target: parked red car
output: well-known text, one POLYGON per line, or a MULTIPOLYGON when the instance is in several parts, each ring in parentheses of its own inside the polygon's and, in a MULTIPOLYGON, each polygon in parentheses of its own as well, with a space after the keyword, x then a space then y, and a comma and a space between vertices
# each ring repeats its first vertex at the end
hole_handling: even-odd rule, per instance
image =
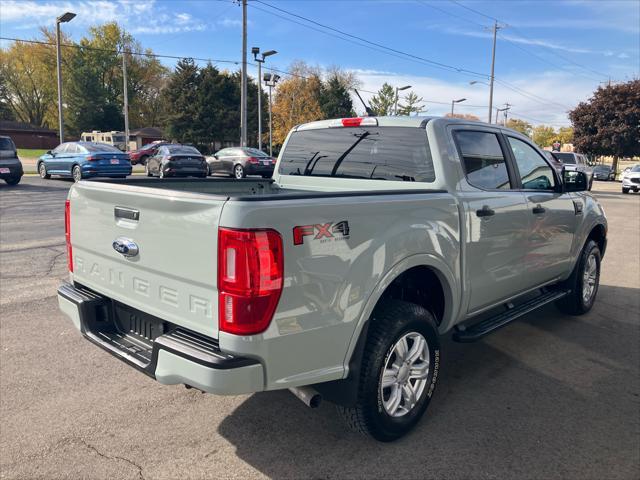
POLYGON ((129 152, 129 155, 132 165, 139 164, 145 165, 147 158, 148 158, 154 155, 159 147, 169 144, 169 142, 162 140, 149 143, 134 151, 129 152))

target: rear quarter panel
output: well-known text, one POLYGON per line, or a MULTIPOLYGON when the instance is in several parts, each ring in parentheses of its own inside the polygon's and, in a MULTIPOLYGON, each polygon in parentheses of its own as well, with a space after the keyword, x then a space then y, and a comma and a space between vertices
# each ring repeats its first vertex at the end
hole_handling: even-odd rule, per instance
POLYGON ((285 274, 283 291, 272 324, 263 334, 244 337, 219 333, 220 348, 231 353, 257 358, 266 366, 266 389, 274 389, 338 379, 346 376, 349 356, 361 329, 386 284, 407 268, 419 263, 434 266, 453 284, 460 268, 458 208, 454 197, 445 193, 410 194, 336 197, 273 201, 228 201, 222 212, 220 226, 235 228, 275 228, 283 237, 285 274), (336 232, 332 237, 316 238, 307 235, 301 245, 294 245, 293 230, 295 226, 335 223, 348 221, 349 236, 336 232))

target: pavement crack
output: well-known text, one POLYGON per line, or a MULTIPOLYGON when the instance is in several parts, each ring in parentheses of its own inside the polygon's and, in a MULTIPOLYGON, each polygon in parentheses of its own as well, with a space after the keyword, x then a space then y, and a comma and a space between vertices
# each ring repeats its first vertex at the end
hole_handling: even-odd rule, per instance
POLYGON ((94 446, 89 443, 83 439, 78 439, 86 447, 94 452, 101 457, 105 458, 109 460, 118 460, 123 461, 129 464, 137 469, 140 480, 145 480, 143 473, 143 468, 139 465, 133 461, 127 458, 118 456, 111 456, 103 453, 94 446))

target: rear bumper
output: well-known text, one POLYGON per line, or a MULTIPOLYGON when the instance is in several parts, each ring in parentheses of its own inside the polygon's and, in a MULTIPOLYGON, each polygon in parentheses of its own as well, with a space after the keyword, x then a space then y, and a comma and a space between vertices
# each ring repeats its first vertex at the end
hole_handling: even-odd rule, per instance
POLYGON ((114 176, 131 175, 132 171, 132 167, 129 165, 123 166, 103 167, 87 165, 83 165, 82 169, 83 177, 105 177, 114 176))
POLYGON ((171 325, 157 318, 116 303, 111 299, 101 296, 86 288, 65 283, 58 290, 59 309, 70 318, 76 328, 90 341, 131 366, 164 384, 186 384, 206 392, 223 395, 232 395, 256 392, 264 389, 263 366, 256 360, 222 353, 214 339, 171 325), (122 329, 119 316, 124 308, 128 317, 126 321, 134 321, 137 326, 143 324, 147 337, 133 330, 122 329))
POLYGON ((23 168, 21 162, 18 160, 0 160, 0 179, 20 177, 23 175, 23 168))
POLYGON ((261 165, 251 164, 247 163, 245 169, 245 173, 250 175, 255 174, 262 174, 260 175, 268 174, 272 174, 274 170, 274 165, 261 165))

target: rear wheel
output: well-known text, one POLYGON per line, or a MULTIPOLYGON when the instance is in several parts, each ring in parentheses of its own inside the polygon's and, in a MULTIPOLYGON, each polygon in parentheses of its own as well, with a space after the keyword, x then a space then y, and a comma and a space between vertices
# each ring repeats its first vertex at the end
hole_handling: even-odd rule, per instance
POLYGON ((72 170, 72 174, 73 180, 76 182, 80 182, 78 181, 82 180, 82 173, 81 169, 79 165, 75 165, 72 170))
POLYGON ((418 422, 427 408, 435 389, 438 373, 440 357, 439 339, 434 319, 430 312, 418 305, 396 300, 388 300, 376 308, 370 320, 371 324, 363 356, 356 404, 351 407, 337 407, 351 428, 383 442, 396 440, 411 430, 418 422))
POLYGON ((39 174, 42 179, 50 179, 51 175, 47 173, 47 169, 45 164, 43 163, 45 162, 41 162, 39 165, 38 170, 39 174))
POLYGON ((10 177, 5 179, 5 182, 9 185, 16 185, 20 182, 21 178, 21 176, 13 176, 15 177, 10 177))
POLYGON ((601 254, 597 243, 592 240, 588 240, 581 253, 576 266, 570 277, 565 283, 566 287, 571 288, 571 293, 556 302, 557 307, 563 312, 573 315, 581 315, 588 312, 592 307, 595 301, 599 285, 601 254))
POLYGON ((622 191, 623 194, 628 194, 630 189, 628 188, 624 188, 623 186, 622 191))
POLYGON ((237 179, 241 179, 245 177, 245 174, 244 169, 241 164, 240 166, 239 164, 234 167, 234 177, 237 179))

